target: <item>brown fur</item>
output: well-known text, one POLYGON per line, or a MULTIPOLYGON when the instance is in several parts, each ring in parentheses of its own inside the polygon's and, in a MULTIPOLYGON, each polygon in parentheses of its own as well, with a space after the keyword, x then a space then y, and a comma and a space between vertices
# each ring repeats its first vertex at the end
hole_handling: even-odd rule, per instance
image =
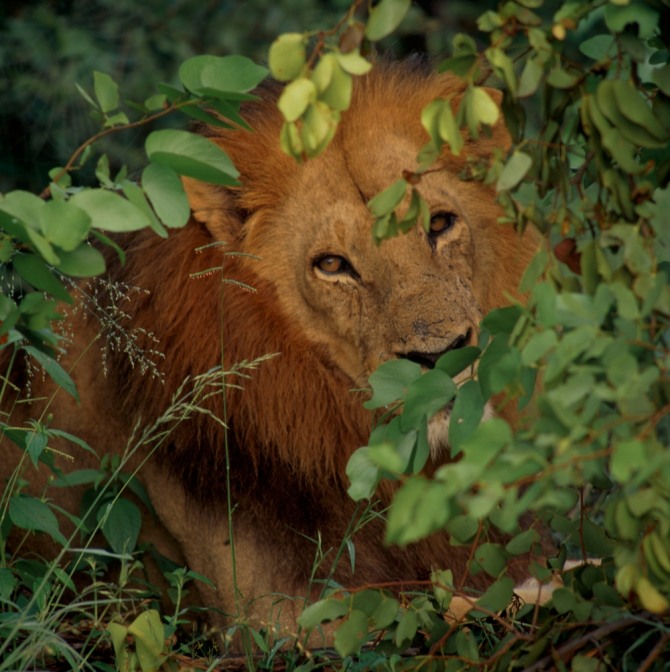
MULTIPOLYGON (((358 87, 332 146, 323 157, 300 166, 278 150, 280 120, 271 90, 244 112, 255 132, 203 130, 226 149, 241 172, 241 186, 231 191, 186 180, 194 221, 164 241, 145 231, 129 240, 127 266, 111 263, 111 276, 150 291, 132 298, 130 327, 155 332, 165 356, 165 383, 136 373, 124 353, 109 353, 110 374, 104 379, 98 352, 90 348, 72 370, 83 400, 79 408, 60 391, 48 407, 55 415, 54 424, 83 437, 100 451, 121 451, 137 419, 148 422, 162 414, 181 380, 224 362, 225 367, 269 353, 280 353, 227 393, 227 416, 240 602, 245 618, 268 619, 270 593, 305 594, 318 534, 325 549, 338 547, 356 507, 347 495, 346 463, 354 450, 367 442, 373 420, 355 391, 380 361, 408 351, 435 352, 444 348, 455 333, 475 324, 481 313, 505 303, 535 247, 535 241, 495 222, 500 213, 492 189, 455 177, 465 160, 449 157, 446 171, 426 177, 420 188, 446 203, 440 207, 462 210, 464 223, 431 254, 420 229, 375 248, 369 240, 371 219, 364 203, 413 166, 414 155, 427 138, 418 121, 421 108, 434 97, 461 92, 459 82, 397 66, 379 66, 358 87), (364 269, 366 299, 351 281, 315 278, 307 252, 326 234, 330 245, 348 248, 364 269), (232 278, 256 289, 250 293, 225 281, 232 278), (224 255, 229 251, 256 254, 262 259, 224 255), (221 271, 193 278, 194 272, 221 267, 221 271), (215 239, 228 243, 195 251, 215 239)), ((152 536, 162 549, 179 548, 185 562, 214 580, 218 589, 204 593, 202 600, 229 613, 236 612, 226 515, 225 431, 207 415, 198 415, 178 426, 141 473, 160 516, 152 536)), ((334 578, 345 584, 421 580, 437 565, 464 572, 470 549, 450 547, 444 534, 404 549, 383 546, 383 522, 375 520, 356 535, 356 567, 353 576, 347 560, 341 562, 334 578)), ((73 318, 77 337, 64 363, 73 364, 100 326, 80 317, 73 318)), ((484 156, 509 143, 506 131, 499 125, 491 137, 468 145, 466 153, 484 156)), ((279 620, 290 627, 300 607, 285 603, 279 620)), ((224 418, 221 398, 209 403, 212 412, 224 418)), ((486 580, 477 576, 469 584, 481 587, 486 580)), ((86 456, 77 457, 76 469, 86 465, 86 456)), ((330 563, 324 563, 316 578, 325 576, 330 563)))

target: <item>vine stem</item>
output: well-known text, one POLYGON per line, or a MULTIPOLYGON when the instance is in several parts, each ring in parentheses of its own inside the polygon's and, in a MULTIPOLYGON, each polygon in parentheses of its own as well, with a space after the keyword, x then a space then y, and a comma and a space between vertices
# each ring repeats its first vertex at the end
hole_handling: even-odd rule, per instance
MULTIPOLYGON (((160 111, 136 121, 125 124, 104 129, 92 136, 82 143, 73 153, 68 160, 66 164, 58 173, 51 182, 56 183, 73 170, 76 162, 86 149, 103 138, 118 132, 140 127, 170 114, 185 107, 198 104, 200 101, 194 100, 190 100, 182 103, 172 104, 160 111)), ((48 199, 50 195, 50 187, 48 184, 40 194, 40 198, 44 199, 48 199)))
POLYGON ((565 662, 567 658, 577 653, 582 646, 593 641, 597 642, 598 640, 619 630, 623 630, 630 625, 639 622, 639 618, 629 617, 620 620, 607 623, 584 635, 576 639, 570 641, 556 649, 552 649, 552 653, 544 657, 529 667, 525 668, 523 672, 539 672, 546 669, 547 664, 551 664, 555 659, 553 654, 556 654, 560 660, 565 662))

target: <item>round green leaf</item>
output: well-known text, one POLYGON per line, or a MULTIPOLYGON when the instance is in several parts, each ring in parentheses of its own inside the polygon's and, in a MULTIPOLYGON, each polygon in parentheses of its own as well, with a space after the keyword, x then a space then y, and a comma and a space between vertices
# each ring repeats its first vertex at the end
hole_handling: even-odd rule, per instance
POLYGON ((438 411, 446 406, 454 397, 456 393, 456 385, 448 375, 439 369, 433 369, 427 371, 410 385, 407 392, 404 412, 401 417, 401 426, 404 431, 417 427, 420 420, 424 417, 430 418, 438 411))
POLYGON ((411 0, 381 0, 378 4, 371 9, 365 31, 365 36, 372 41, 377 41, 385 37, 394 31, 400 24, 411 6, 411 0))
MULTIPOLYGON (((502 577, 492 584, 477 602, 477 605, 485 608, 491 612, 498 612, 505 608, 511 602, 514 592, 514 581, 508 577, 502 577)), ((474 610, 469 613, 473 618, 477 618, 487 616, 484 612, 474 610)))
POLYGON ((128 633, 134 637, 135 649, 142 670, 147 672, 151 670, 158 670, 162 664, 163 660, 162 653, 165 646, 165 629, 158 611, 153 608, 139 614, 128 629, 128 633))
POLYGON ((339 52, 335 55, 338 63, 344 71, 352 75, 363 75, 370 71, 372 67, 371 63, 356 51, 344 54, 339 52))
POLYGON ((474 559, 483 570, 492 577, 497 577, 504 569, 506 565, 507 557, 503 549, 499 544, 489 543, 483 543, 475 549, 474 559))
POLYGON ((355 451, 347 463, 346 472, 351 484, 347 491, 349 496, 355 501, 359 501, 362 499, 370 499, 373 495, 379 482, 380 477, 379 472, 379 467, 370 459, 368 447, 363 447, 355 451))
POLYGON ((407 610, 402 615, 398 623, 394 637, 394 640, 397 646, 401 647, 411 643, 415 636, 418 629, 418 618, 416 612, 413 610, 407 610))
POLYGON ((454 456, 460 452, 463 442, 471 436, 479 425, 484 414, 484 402, 479 381, 469 380, 459 388, 449 420, 449 429, 448 440, 454 456))
POLYGON ((330 69, 328 85, 320 90, 319 99, 325 103, 330 109, 341 111, 346 110, 349 106, 353 88, 353 80, 351 75, 343 70, 335 56, 328 54, 322 61, 326 58, 330 57, 331 62, 330 69))
POLYGON ((106 267, 104 257, 100 251, 87 243, 82 243, 78 248, 70 252, 61 253, 59 263, 55 266, 60 272, 73 277, 80 277, 84 278, 97 276, 104 273, 106 267))
POLYGON ((306 78, 299 78, 289 84, 282 93, 278 101, 278 106, 287 122, 293 122, 300 118, 317 96, 317 90, 315 84, 310 80, 306 78))
POLYGON ((405 397, 407 386, 421 375, 421 368, 419 364, 406 359, 395 359, 384 363, 374 372, 369 376, 369 382, 373 390, 373 397, 364 404, 366 408, 371 409, 382 407, 405 397))
POLYGON ((369 209, 375 217, 382 217, 390 213, 398 206, 405 196, 408 185, 407 180, 401 179, 391 185, 382 192, 378 194, 369 201, 367 205, 369 209))
POLYGON ((161 164, 151 163, 144 170, 142 176, 142 186, 158 217, 167 227, 176 228, 181 228, 188 222, 190 215, 190 206, 182 183, 178 175, 169 167, 161 164))
POLYGON ((375 628, 381 630, 389 627, 395 620, 398 614, 400 607, 399 601, 391 597, 385 596, 376 607, 371 616, 371 620, 375 628))
POLYGON ((498 192, 511 189, 518 185, 523 179, 532 166, 532 158, 527 154, 521 151, 515 151, 506 163, 497 181, 496 188, 498 192))
POLYGON ((15 268, 19 274, 24 279, 35 288, 49 293, 55 298, 64 301, 68 303, 72 303, 72 299, 66 289, 58 279, 39 256, 31 253, 21 253, 14 256, 13 261, 15 268))
POLYGON ((33 193, 19 190, 9 192, 4 197, 0 197, 0 209, 18 219, 27 227, 35 231, 40 231, 40 214, 42 209, 46 206, 46 202, 33 193))
POLYGON ((87 237, 92 224, 91 219, 86 212, 69 202, 57 200, 53 200, 46 203, 44 208, 40 208, 40 223, 42 232, 48 241, 62 250, 69 252, 78 247, 87 237))
POLYGON ((100 109, 104 114, 116 109, 119 105, 118 85, 108 74, 96 71, 94 71, 94 87, 95 95, 99 105, 100 109))
POLYGON ((95 228, 116 232, 134 231, 147 227, 150 223, 147 217, 137 208, 121 196, 111 191, 103 189, 87 189, 74 195, 69 202, 84 211, 90 218, 95 228))
POLYGON ((213 142, 202 136, 187 131, 166 129, 152 132, 148 137, 145 146, 147 154, 153 163, 165 165, 181 175, 189 176, 202 181, 230 186, 234 186, 239 173, 225 152, 213 142))
POLYGON ((237 55, 223 56, 199 55, 189 59, 182 64, 179 70, 179 77, 186 88, 199 95, 208 95, 233 100, 237 98, 249 98, 245 94, 257 86, 267 75, 267 69, 254 63, 250 59, 237 55))
POLYGON ((474 87, 470 89, 469 101, 467 101, 470 114, 468 118, 472 120, 476 126, 480 124, 493 125, 498 121, 500 114, 499 108, 489 93, 483 87, 474 87))
POLYGON ((367 616, 364 612, 357 610, 352 610, 348 617, 338 628, 335 634, 334 642, 337 652, 343 657, 355 654, 359 651, 362 644, 366 641, 368 632, 368 620, 367 616))
POLYGON ((269 52, 269 65, 272 76, 279 81, 289 81, 294 79, 299 76, 305 64, 306 59, 305 36, 301 33, 287 33, 281 35, 271 44, 269 52))
POLYGON ((107 507, 103 506, 98 512, 98 522, 102 522, 102 532, 114 552, 119 554, 132 552, 136 546, 141 526, 141 515, 138 507, 127 499, 119 498, 107 507))
POLYGON ((481 352, 479 348, 474 346, 469 346, 448 351, 439 358, 435 364, 435 368, 442 371, 453 378, 470 366, 474 363, 481 352))
POLYGON ((321 600, 308 606, 300 615, 297 620, 300 626, 306 628, 311 628, 326 622, 333 621, 347 613, 348 607, 346 602, 341 599, 332 597, 321 600))

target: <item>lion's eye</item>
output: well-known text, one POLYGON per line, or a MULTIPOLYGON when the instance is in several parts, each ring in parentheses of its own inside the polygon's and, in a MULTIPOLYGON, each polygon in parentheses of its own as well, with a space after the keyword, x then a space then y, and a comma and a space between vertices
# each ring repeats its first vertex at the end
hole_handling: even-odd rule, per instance
POLYGON ((431 216, 428 234, 431 239, 434 239, 445 233, 453 228, 457 220, 457 216, 453 213, 445 212, 438 212, 431 216))
POLYGON ((352 269, 351 265, 348 260, 343 257, 335 255, 327 255, 318 259, 314 262, 314 266, 324 273, 332 275, 346 273, 351 273, 352 269))

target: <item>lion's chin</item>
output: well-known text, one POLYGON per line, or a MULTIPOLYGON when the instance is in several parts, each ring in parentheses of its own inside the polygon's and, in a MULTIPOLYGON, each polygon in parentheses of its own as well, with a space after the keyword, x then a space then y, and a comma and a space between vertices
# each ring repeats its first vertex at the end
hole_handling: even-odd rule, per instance
MULTIPOLYGON (((428 424, 428 438, 432 461, 439 463, 445 461, 449 456, 449 447, 448 438, 451 410, 451 404, 432 417, 428 424)), ((492 419, 495 415, 490 403, 485 404, 482 422, 492 419)))

